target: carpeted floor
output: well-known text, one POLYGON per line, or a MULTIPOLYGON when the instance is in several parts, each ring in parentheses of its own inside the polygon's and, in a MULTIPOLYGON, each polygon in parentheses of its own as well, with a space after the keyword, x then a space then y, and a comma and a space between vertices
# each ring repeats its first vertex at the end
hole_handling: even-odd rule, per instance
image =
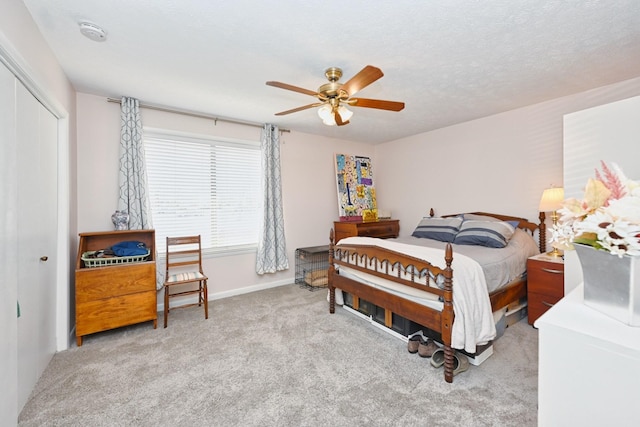
POLYGON ((340 308, 330 316, 325 291, 311 292, 294 284, 211 302, 209 320, 204 320, 203 309, 196 307, 172 311, 167 329, 163 329, 161 317, 155 331, 149 322, 85 337, 84 345, 56 354, 37 385, 19 418, 19 426, 417 426, 535 426, 537 418, 537 331, 524 320, 508 328, 494 346, 494 354, 479 367, 471 366, 469 370, 455 377, 453 384, 444 383, 442 369, 432 368, 428 360, 407 352, 405 343, 340 308))

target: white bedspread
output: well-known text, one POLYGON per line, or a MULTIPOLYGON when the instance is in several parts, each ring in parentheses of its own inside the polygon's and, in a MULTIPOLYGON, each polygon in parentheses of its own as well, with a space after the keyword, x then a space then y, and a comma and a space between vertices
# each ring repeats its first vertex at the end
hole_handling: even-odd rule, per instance
MULTIPOLYGON (((526 270, 526 263, 528 258, 539 253, 537 244, 531 235, 521 229, 517 229, 505 248, 488 248, 483 246, 469 245, 459 245, 453 244, 454 259, 458 254, 466 255, 481 264, 489 293, 494 292, 509 283, 522 277, 526 270)), ((393 240, 398 242, 412 245, 429 247, 444 250, 447 243, 425 238, 418 238, 410 236, 404 236, 393 240)))
MULTIPOLYGON (((453 273, 453 302, 455 317, 452 329, 452 348, 463 349, 470 353, 475 353, 477 345, 483 344, 495 338, 496 331, 486 284, 483 271, 480 264, 467 256, 454 252, 452 265, 453 273)), ((406 244, 392 240, 388 240, 365 237, 349 237, 341 240, 337 246, 346 245, 373 245, 399 252, 421 259, 441 268, 445 268, 444 250, 406 244)))

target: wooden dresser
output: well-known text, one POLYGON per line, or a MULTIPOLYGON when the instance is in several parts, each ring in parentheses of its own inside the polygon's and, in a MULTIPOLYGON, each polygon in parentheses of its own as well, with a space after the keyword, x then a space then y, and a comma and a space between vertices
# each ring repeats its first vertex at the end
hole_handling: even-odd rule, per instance
POLYGON ((527 280, 528 302, 528 323, 532 324, 564 296, 564 260, 560 257, 551 257, 543 253, 532 257, 527 260, 527 280))
POLYGON ((77 345, 81 347, 83 336, 90 334, 146 321, 153 321, 153 327, 157 328, 157 305, 155 247, 155 230, 127 230, 123 231, 80 233, 79 247, 77 256, 75 276, 76 330, 77 345), (97 267, 87 267, 81 257, 84 252, 104 250, 121 241, 142 241, 151 250, 147 261, 116 264, 97 267))
POLYGON ((334 221, 335 242, 347 237, 358 236, 382 238, 394 238, 399 236, 399 220, 388 219, 373 222, 355 221, 334 221))

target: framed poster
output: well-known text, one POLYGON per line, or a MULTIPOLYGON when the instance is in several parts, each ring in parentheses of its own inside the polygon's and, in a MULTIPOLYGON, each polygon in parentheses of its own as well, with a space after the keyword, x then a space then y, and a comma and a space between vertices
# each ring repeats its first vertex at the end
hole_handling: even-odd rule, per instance
POLYGON ((336 154, 335 157, 337 192, 340 221, 377 221, 378 219, 376 196, 373 179, 373 174, 371 161, 370 157, 348 155, 344 154, 336 154))

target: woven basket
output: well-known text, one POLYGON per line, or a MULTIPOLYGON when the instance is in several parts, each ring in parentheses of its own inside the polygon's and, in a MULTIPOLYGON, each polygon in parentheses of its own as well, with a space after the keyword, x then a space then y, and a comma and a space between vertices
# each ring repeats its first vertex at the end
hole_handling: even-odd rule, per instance
POLYGON ((146 261, 150 254, 148 249, 146 254, 131 256, 122 256, 120 257, 116 256, 112 257, 96 258, 91 258, 90 256, 97 252, 95 251, 89 251, 82 254, 81 258, 86 268, 102 267, 114 265, 133 263, 146 261))

